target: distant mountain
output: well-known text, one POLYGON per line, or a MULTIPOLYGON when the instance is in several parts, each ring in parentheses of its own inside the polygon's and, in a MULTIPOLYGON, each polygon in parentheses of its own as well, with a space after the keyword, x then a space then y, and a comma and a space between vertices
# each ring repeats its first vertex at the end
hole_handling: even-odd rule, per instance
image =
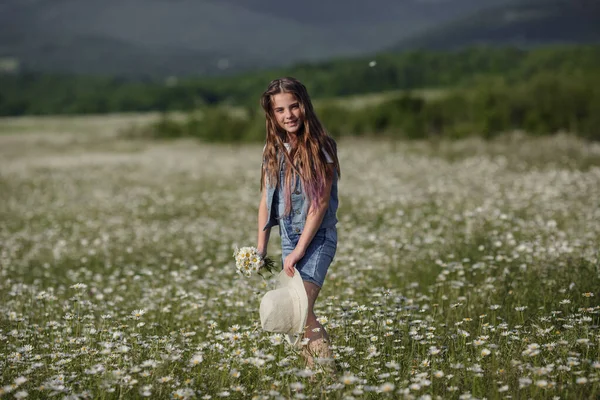
POLYGON ((138 76, 143 75, 157 76, 225 73, 251 69, 288 65, 301 61, 311 61, 372 53, 393 45, 401 39, 493 5, 502 4, 507 0, 352 0, 338 1, 304 0, 300 2, 283 2, 276 0, 0 0, 0 59, 17 58, 22 67, 30 70, 138 76))
MULTIPOLYGON (((224 60, 225 55, 214 52, 183 49, 173 46, 161 48, 157 46, 151 47, 136 45, 117 39, 96 35, 69 35, 58 33, 52 33, 33 40, 29 37, 12 37, 19 46, 11 46, 10 55, 19 60, 21 65, 35 71, 57 71, 63 73, 82 73, 108 75, 157 75, 164 76, 185 74, 193 70, 199 73, 217 73, 224 60)), ((251 64, 251 57, 247 56, 240 65, 250 68, 257 66, 251 64)))
POLYGON ((514 45, 524 47, 553 44, 584 43, 600 43, 600 3, 596 0, 529 0, 514 2, 485 9, 423 33, 402 40, 390 48, 394 50, 421 49, 451 49, 473 45, 487 44, 492 45, 514 45))

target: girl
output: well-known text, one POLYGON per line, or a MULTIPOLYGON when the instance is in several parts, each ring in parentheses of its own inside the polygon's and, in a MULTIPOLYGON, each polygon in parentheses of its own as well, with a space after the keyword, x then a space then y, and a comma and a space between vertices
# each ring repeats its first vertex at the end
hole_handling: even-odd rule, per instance
POLYGON ((261 197, 258 214, 258 249, 262 256, 266 255, 271 226, 278 225, 281 239, 283 268, 289 276, 300 273, 308 298, 308 314, 304 335, 302 354, 308 367, 313 367, 316 360, 321 360, 328 369, 333 370, 332 352, 329 346, 329 336, 314 314, 314 304, 336 251, 337 245, 336 215, 338 204, 337 182, 340 172, 336 143, 326 132, 316 115, 305 86, 296 79, 290 77, 273 80, 261 97, 261 104, 266 114, 266 144, 263 150, 263 162, 261 180, 261 197))

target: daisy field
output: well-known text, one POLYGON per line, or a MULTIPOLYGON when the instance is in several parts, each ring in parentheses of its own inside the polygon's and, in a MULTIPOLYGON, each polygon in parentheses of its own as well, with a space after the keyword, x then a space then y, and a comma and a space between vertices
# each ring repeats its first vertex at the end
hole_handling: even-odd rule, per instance
MULTIPOLYGON (((262 144, 219 145, 188 141, 153 141, 121 136, 121 119, 96 120, 71 126, 67 117, 56 131, 44 132, 44 119, 28 124, 26 130, 0 136, 0 397, 44 399, 219 399, 361 399, 398 398, 414 399, 595 398, 600 394, 599 314, 600 146, 564 134, 537 139, 514 133, 489 142, 476 139, 436 143, 354 139, 338 139, 342 177, 339 183, 340 199, 337 252, 315 310, 331 335, 339 376, 306 369, 299 354, 281 337, 260 330, 257 305, 271 282, 258 276, 247 278, 235 272, 234 249, 255 244, 262 144)), ((269 256, 280 261, 276 228, 269 244, 269 256)))

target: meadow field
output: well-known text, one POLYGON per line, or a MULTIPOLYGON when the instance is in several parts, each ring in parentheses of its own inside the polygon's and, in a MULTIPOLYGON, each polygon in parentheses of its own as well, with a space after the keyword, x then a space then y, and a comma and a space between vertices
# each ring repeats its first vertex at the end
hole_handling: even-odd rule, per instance
MULTIPOLYGON (((368 399, 391 398, 424 399, 590 399, 600 397, 600 249, 600 146, 566 134, 536 138, 515 133, 487 142, 480 139, 441 142, 346 139, 338 141, 341 169, 338 250, 317 304, 317 314, 332 336, 339 376, 305 369, 300 355, 280 337, 260 330, 258 304, 271 281, 237 275, 232 255, 236 246, 255 245, 260 165, 262 144, 228 145, 205 144, 191 140, 145 140, 120 134, 136 117, 104 117, 0 119, 0 398, 114 399, 247 399, 368 399)), ((278 233, 274 229, 268 252, 273 258, 279 258, 278 233)))

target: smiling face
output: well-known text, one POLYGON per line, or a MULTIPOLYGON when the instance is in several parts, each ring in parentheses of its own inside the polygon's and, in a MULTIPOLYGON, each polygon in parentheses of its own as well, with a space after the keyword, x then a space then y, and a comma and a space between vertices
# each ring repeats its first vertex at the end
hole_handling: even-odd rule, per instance
POLYGON ((290 135, 295 135, 299 133, 303 126, 303 117, 299 102, 293 94, 284 92, 273 95, 272 100, 273 110, 273 114, 278 125, 282 129, 290 135))

